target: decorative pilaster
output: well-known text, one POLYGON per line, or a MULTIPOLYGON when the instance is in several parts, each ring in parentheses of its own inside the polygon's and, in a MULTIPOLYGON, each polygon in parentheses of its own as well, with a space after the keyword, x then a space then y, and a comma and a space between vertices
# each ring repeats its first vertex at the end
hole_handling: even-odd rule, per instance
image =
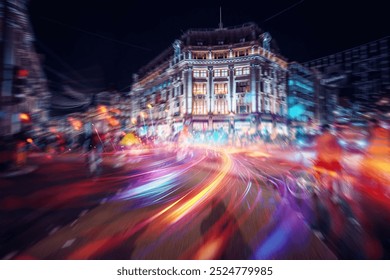
POLYGON ((228 110, 229 112, 233 112, 233 93, 234 87, 233 89, 234 81, 234 65, 229 65, 229 72, 228 94, 227 98, 228 102, 228 110))
POLYGON ((262 67, 265 67, 262 65, 260 65, 259 70, 259 92, 258 105, 259 111, 260 113, 265 111, 264 96, 265 95, 264 90, 264 81, 262 73, 262 67))
POLYGON ((187 114, 191 114, 192 112, 192 101, 193 93, 192 78, 193 74, 192 73, 193 68, 192 66, 188 66, 187 72, 186 91, 186 97, 185 95, 186 101, 186 112, 187 114))
POLYGON ((251 76, 251 88, 250 92, 251 96, 251 112, 254 113, 256 112, 257 102, 257 100, 256 95, 257 97, 256 88, 256 75, 255 70, 256 72, 256 66, 255 64, 251 64, 250 72, 251 76))
POLYGON ((235 82, 234 69, 234 65, 229 65, 229 88, 230 94, 229 98, 231 101, 229 109, 231 112, 236 113, 236 105, 235 86, 235 82))
POLYGON ((275 72, 275 68, 271 68, 270 71, 271 74, 272 72, 271 79, 271 90, 272 106, 271 111, 273 114, 277 114, 277 92, 276 83, 275 72))
POLYGON ((209 92, 208 90, 209 98, 209 113, 213 113, 214 111, 214 106, 215 98, 214 91, 213 74, 213 68, 214 67, 210 66, 208 68, 209 73, 208 78, 208 82, 209 92))

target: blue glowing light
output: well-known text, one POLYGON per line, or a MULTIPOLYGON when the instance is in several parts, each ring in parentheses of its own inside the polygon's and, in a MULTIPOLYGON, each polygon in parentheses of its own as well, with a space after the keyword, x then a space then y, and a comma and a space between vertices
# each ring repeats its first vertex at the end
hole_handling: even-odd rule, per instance
POLYGON ((305 111, 305 106, 301 104, 296 104, 289 108, 289 117, 291 118, 295 118, 301 116, 305 111))

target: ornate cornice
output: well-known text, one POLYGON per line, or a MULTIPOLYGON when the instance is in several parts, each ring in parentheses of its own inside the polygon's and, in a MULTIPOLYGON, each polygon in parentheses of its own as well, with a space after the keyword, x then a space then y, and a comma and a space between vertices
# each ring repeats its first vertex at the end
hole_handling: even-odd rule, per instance
POLYGON ((246 56, 230 58, 222 59, 186 59, 182 60, 177 64, 179 67, 185 65, 215 65, 232 64, 246 62, 256 62, 255 65, 257 65, 262 66, 258 64, 261 63, 270 63, 273 67, 277 67, 283 70, 284 70, 288 71, 275 61, 269 59, 260 55, 249 55, 251 56, 246 56))

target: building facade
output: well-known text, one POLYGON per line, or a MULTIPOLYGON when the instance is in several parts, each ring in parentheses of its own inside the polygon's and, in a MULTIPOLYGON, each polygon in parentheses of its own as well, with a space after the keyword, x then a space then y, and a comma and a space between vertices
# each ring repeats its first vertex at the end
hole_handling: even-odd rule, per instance
POLYGON ((318 105, 315 83, 316 76, 314 72, 308 68, 296 62, 293 62, 288 64, 288 118, 293 124, 306 126, 311 123, 318 122, 318 105))
POLYGON ((18 128, 16 116, 21 112, 30 114, 34 125, 47 122, 48 118, 48 110, 50 99, 47 82, 41 67, 41 60, 38 54, 35 52, 33 32, 28 17, 28 0, 6 0, 0 2, 0 107, 2 114, 0 132, 1 135, 17 132, 18 128))
POLYGON ((262 31, 255 23, 249 23, 240 26, 214 29, 194 29, 188 31, 169 48, 143 68, 134 77, 134 82, 130 95, 132 102, 132 118, 139 127, 152 127, 160 133, 168 133, 179 131, 183 124, 195 131, 222 129, 229 132, 247 133, 267 129, 268 131, 277 128, 282 132, 286 132, 287 101, 286 96, 287 74, 287 61, 278 54, 276 43, 272 41, 269 33, 262 31))
POLYGON ((386 114, 386 98, 390 93, 390 36, 340 52, 304 63, 305 66, 312 68, 318 71, 318 78, 322 87, 321 91, 323 99, 328 106, 322 108, 321 115, 328 121, 337 120, 341 115, 342 119, 346 116, 345 111, 350 112, 352 118, 359 118, 359 116, 374 112, 386 114))

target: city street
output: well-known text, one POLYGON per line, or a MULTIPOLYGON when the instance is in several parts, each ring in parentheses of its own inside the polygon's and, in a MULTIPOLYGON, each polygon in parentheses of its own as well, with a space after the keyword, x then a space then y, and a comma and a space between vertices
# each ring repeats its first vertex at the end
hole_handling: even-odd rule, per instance
POLYGON ((328 199, 293 196, 286 183, 286 178, 292 174, 292 170, 305 170, 302 152, 274 150, 265 147, 242 150, 201 147, 178 150, 172 147, 162 147, 158 149, 133 151, 124 157, 120 153, 105 154, 101 174, 93 176, 89 175, 84 156, 76 153, 58 155, 32 154, 28 162, 37 166, 37 170, 29 174, 0 179, 0 224, 0 258, 5 259, 335 259, 388 258, 388 234, 383 231, 378 236, 378 230, 388 217, 376 216, 366 228, 367 215, 375 215, 376 210, 381 212, 384 204, 377 203, 374 197, 359 200, 368 211, 361 215, 360 207, 346 201, 336 204, 328 199))
POLYGON ((252 275, 304 280, 314 278, 387 279, 390 255, 390 28, 383 20, 389 16, 385 0, 366 3, 356 1, 268 1, 266 5, 258 1, 198 1, 189 5, 174 1, 158 1, 0 0, 0 261, 0 278, 9 280, 66 278, 99 280, 122 276, 162 279, 177 276, 191 280, 211 276, 234 276, 235 280, 245 279, 252 275))

